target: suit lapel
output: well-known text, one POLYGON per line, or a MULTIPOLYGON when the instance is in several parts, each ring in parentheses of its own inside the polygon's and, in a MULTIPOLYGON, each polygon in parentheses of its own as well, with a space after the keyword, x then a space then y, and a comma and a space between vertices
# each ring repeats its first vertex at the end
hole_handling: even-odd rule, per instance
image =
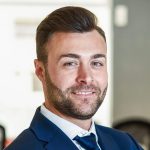
POLYGON ((96 124, 96 130, 98 138, 98 142, 102 150, 111 150, 109 149, 114 150, 120 150, 120 149, 117 144, 111 136, 107 133, 105 133, 101 127, 102 126, 97 126, 96 124))
POLYGON ((40 141, 45 142, 44 147, 45 150, 56 150, 65 149, 78 150, 74 143, 65 135, 61 129, 60 129, 54 124, 45 117, 40 113, 40 106, 37 110, 33 119, 30 126, 31 129, 40 141))
POLYGON ((69 150, 78 150, 78 149, 72 141, 62 132, 62 134, 60 133, 56 134, 58 135, 53 136, 53 140, 52 138, 45 147, 46 150, 55 150, 53 149, 58 150, 62 150, 60 149, 64 150, 68 149, 69 150))

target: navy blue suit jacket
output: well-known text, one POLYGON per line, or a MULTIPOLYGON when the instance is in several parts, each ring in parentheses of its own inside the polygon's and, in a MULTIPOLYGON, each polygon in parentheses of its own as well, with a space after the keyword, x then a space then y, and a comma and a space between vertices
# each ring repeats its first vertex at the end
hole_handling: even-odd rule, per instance
MULTIPOLYGON (((40 113, 40 108, 38 108, 32 121, 30 127, 22 132, 5 150, 78 150, 78 149, 75 145, 59 128, 40 113)), ((97 131, 99 145, 101 146, 102 150, 142 150, 142 149, 129 134, 122 132, 109 128, 97 125, 96 126, 96 133, 97 131)))

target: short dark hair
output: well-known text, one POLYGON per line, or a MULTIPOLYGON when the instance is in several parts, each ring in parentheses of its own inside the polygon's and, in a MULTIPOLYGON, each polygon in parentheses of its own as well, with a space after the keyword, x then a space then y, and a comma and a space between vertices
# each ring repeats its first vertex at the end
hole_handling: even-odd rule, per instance
POLYGON ((49 38, 53 33, 58 32, 79 32, 79 33, 91 31, 95 29, 97 30, 104 39, 106 41, 105 33, 104 32, 97 24, 97 19, 95 15, 93 13, 86 9, 81 7, 69 6, 65 7, 63 7, 56 10, 51 13, 41 22, 37 28, 36 37, 36 48, 37 56, 38 60, 39 60, 45 63, 47 62, 47 52, 45 46, 49 38))

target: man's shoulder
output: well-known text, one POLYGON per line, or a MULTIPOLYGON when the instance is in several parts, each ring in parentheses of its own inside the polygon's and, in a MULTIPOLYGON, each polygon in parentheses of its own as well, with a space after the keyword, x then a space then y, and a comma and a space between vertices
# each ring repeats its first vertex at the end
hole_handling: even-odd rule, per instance
POLYGON ((35 150, 39 149, 37 150, 42 150, 42 148, 43 146, 41 145, 45 144, 40 141, 39 140, 35 135, 33 131, 29 128, 25 130, 19 135, 18 136, 9 146, 4 149, 5 150, 25 150, 30 149, 35 150))
POLYGON ((129 139, 129 134, 123 131, 118 130, 113 128, 108 127, 99 125, 96 125, 96 130, 99 134, 100 132, 100 136, 102 134, 106 136, 109 136, 110 138, 110 136, 116 139, 129 139))
POLYGON ((102 141, 106 140, 105 141, 109 142, 111 141, 115 143, 121 147, 125 149, 129 149, 129 147, 131 147, 135 150, 142 150, 142 149, 132 136, 130 134, 123 131, 117 130, 112 128, 99 125, 96 125, 96 131, 99 136, 100 137, 104 140, 102 141))
POLYGON ((100 125, 96 125, 98 124, 94 125, 96 126, 96 130, 102 132, 106 133, 107 135, 107 133, 112 134, 118 134, 116 135, 120 134, 118 135, 123 135, 126 133, 124 132, 113 128, 100 125))

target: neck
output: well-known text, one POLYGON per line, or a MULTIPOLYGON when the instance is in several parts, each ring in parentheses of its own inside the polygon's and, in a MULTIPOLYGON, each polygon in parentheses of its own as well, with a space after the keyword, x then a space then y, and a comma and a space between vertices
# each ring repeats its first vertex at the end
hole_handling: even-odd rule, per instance
POLYGON ((83 129, 89 131, 91 127, 92 121, 92 119, 83 120, 69 117, 63 116, 59 116, 62 117, 64 119, 65 119, 73 123, 83 129))
POLYGON ((58 111, 59 110, 54 109, 54 107, 49 107, 49 104, 48 107, 46 103, 44 104, 46 108, 56 115, 68 121, 69 121, 83 129, 89 131, 91 127, 92 121, 91 117, 90 119, 83 120, 74 118, 63 114, 58 111))

